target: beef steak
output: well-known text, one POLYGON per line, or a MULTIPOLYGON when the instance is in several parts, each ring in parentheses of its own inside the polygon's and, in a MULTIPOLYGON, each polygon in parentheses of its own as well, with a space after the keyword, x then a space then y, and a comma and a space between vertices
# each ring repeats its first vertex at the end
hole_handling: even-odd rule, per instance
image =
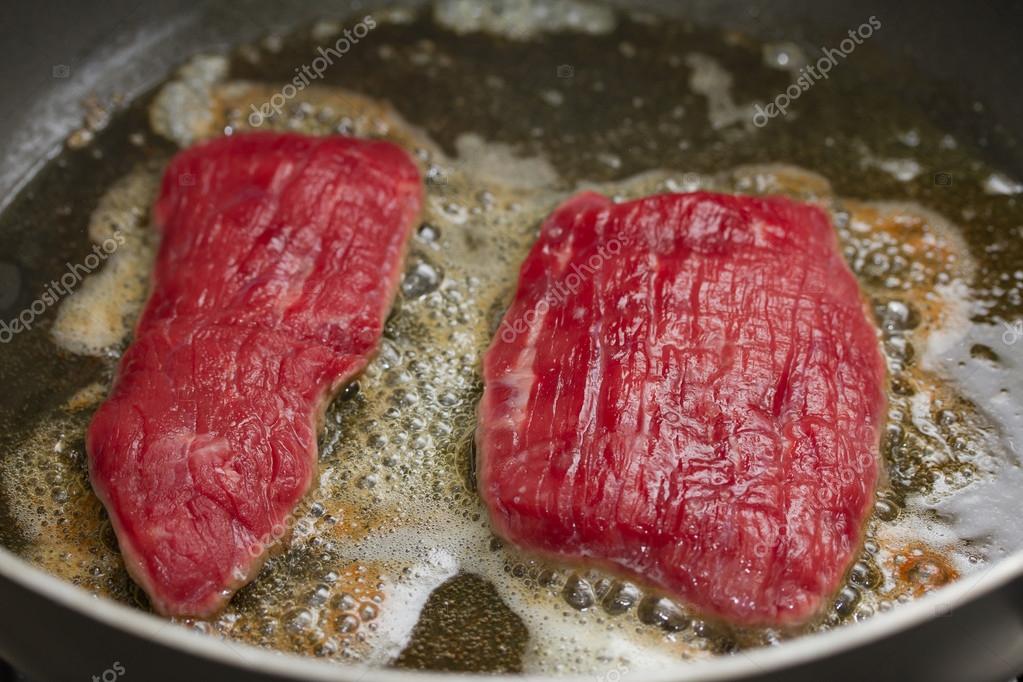
POLYGON ((860 545, 878 475, 877 443, 885 409, 885 370, 875 330, 866 316, 857 283, 838 251, 836 236, 823 210, 781 198, 754 198, 703 193, 659 195, 618 205, 592 192, 569 199, 549 217, 521 270, 517 294, 483 362, 485 387, 477 432, 479 487, 497 533, 522 548, 557 558, 594 563, 639 577, 702 613, 742 625, 798 623, 812 617, 839 586, 860 545))
POLYGON ((177 154, 167 169, 153 215, 162 235, 151 292, 131 345, 122 358, 112 391, 91 422, 87 438, 92 484, 110 515, 128 569, 162 614, 202 616, 215 612, 259 570, 266 551, 289 530, 293 510, 309 488, 315 471, 317 422, 333 393, 364 367, 375 348, 396 289, 407 238, 422 203, 419 173, 407 154, 391 144, 340 137, 315 138, 292 134, 259 133, 221 138, 177 154))

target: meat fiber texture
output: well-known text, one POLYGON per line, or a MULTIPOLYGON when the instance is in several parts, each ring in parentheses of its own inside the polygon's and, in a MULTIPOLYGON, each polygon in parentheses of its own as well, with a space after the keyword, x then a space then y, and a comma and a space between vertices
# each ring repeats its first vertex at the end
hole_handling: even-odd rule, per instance
POLYGON ((337 136, 324 138, 260 133, 221 138, 180 152, 168 165, 153 214, 162 236, 151 291, 131 345, 121 360, 112 391, 91 422, 87 438, 92 485, 109 513, 128 570, 161 614, 204 617, 219 610, 235 590, 254 578, 269 551, 293 526, 291 514, 310 487, 316 469, 318 420, 332 395, 364 367, 374 351, 396 290, 407 239, 421 206, 421 183, 417 168, 405 152, 390 144, 337 136))
POLYGON ((483 361, 485 387, 477 432, 479 485, 495 531, 506 540, 541 555, 601 566, 638 578, 706 615, 740 625, 791 625, 811 619, 839 587, 860 546, 879 473, 878 442, 885 408, 885 367, 855 279, 842 258, 828 217, 820 208, 780 198, 756 198, 704 193, 660 195, 620 204, 588 191, 568 200, 549 217, 521 270, 517 293, 483 361))

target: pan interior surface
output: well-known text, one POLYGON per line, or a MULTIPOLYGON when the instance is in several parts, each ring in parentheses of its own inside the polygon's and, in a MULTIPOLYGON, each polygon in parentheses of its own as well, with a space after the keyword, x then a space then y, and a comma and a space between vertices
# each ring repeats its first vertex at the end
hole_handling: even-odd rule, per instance
POLYGON ((205 50, 165 85, 160 84, 121 104, 104 99, 86 104, 85 121, 0 213, 0 320, 29 328, 9 335, 0 358, 0 546, 91 593, 148 611, 148 603, 126 574, 108 520, 89 487, 82 435, 109 382, 143 292, 154 245, 147 214, 163 164, 204 120, 218 133, 236 134, 253 127, 367 134, 394 139, 416 153, 427 176, 428 210, 415 236, 401 292, 374 364, 330 407, 320 445, 320 481, 287 530, 291 541, 217 619, 182 621, 182 626, 216 637, 328 660, 435 670, 602 674, 720 657, 869 619, 996 563, 1023 546, 1014 518, 1023 481, 1019 459, 1023 287, 1020 183, 1006 167, 993 165, 983 140, 943 126, 933 112, 984 105, 959 101, 863 39, 825 78, 801 89, 798 80, 821 55, 798 37, 765 40, 680 19, 554 1, 513 4, 494 16, 454 1, 418 9, 345 12, 205 50), (827 206, 881 330, 891 377, 890 410, 882 450, 886 471, 861 555, 830 610, 799 631, 743 630, 708 621, 648 589, 606 573, 539 562, 492 538, 473 486, 471 438, 479 393, 478 358, 494 330, 540 221, 557 201, 585 185, 625 198, 655 191, 701 189, 788 194, 827 206), (63 294, 52 285, 117 233, 126 241, 63 294), (796 83, 786 114, 758 120, 755 114, 796 83), (331 46, 338 54, 314 79, 294 80, 331 46))

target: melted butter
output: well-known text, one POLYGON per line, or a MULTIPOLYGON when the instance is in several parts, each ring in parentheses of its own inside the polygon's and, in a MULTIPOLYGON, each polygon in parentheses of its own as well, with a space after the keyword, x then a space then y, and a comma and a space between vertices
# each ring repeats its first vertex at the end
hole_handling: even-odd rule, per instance
POLYGON ((106 194, 93 214, 89 227, 89 238, 97 246, 110 252, 100 270, 86 277, 80 286, 61 305, 51 331, 54 342, 66 350, 79 354, 102 355, 116 350, 126 337, 145 300, 148 290, 148 273, 152 264, 156 237, 148 222, 149 208, 154 200, 159 179, 158 168, 142 168, 119 181, 106 194))

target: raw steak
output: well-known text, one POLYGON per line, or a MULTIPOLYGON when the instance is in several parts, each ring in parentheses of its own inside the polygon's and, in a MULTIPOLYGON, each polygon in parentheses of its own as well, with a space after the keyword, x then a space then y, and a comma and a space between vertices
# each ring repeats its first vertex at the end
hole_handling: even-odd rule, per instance
POLYGON ((521 270, 517 294, 486 356, 478 438, 480 488, 497 533, 523 548, 559 558, 595 563, 641 578, 705 614, 739 624, 791 624, 809 619, 835 591, 858 549, 878 476, 877 449, 885 402, 885 371, 875 330, 866 318, 857 283, 838 252, 835 235, 823 210, 780 198, 753 198, 702 193, 660 195, 618 205, 597 194, 583 192, 551 214, 521 270))
POLYGON ((314 138, 291 134, 248 134, 219 139, 178 154, 169 164, 153 214, 162 236, 151 293, 130 347, 122 358, 113 390, 92 421, 87 438, 93 487, 109 512, 128 570, 164 615, 211 615, 259 570, 267 550, 292 526, 291 513, 310 486, 316 465, 318 420, 333 393, 364 367, 374 350, 395 292, 407 238, 421 205, 421 184, 417 168, 405 153, 391 144, 342 137, 314 138))

